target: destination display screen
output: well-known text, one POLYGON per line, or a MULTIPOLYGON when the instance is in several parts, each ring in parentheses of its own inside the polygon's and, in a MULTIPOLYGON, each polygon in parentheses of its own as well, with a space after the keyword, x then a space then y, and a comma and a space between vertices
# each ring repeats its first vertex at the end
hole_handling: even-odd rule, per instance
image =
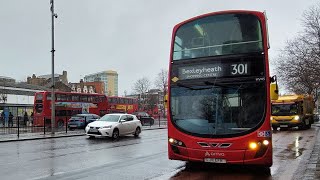
POLYGON ((235 63, 237 62, 230 62, 232 63, 228 63, 204 64, 200 65, 184 66, 180 66, 178 69, 178 76, 180 80, 194 79, 205 78, 219 77, 236 76, 248 76, 252 75, 251 72, 251 63, 249 62, 241 62, 235 63))

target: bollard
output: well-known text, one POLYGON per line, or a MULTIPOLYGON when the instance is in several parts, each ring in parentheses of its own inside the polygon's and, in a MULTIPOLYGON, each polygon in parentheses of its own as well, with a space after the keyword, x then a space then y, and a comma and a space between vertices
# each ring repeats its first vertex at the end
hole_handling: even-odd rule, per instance
POLYGON ((68 128, 67 123, 68 125, 67 117, 64 118, 66 118, 65 121, 66 131, 66 135, 67 133, 67 128, 68 130, 67 126, 68 128))
POLYGON ((160 126, 160 113, 158 117, 159 117, 159 128, 160 126))
POLYGON ((46 121, 45 116, 44 119, 44 123, 43 128, 44 126, 44 135, 46 132, 45 128, 47 127, 45 127, 46 123, 45 125, 46 121))
POLYGON ((17 132, 18 139, 20 134, 19 135, 20 127, 19 123, 20 125, 19 121, 19 117, 17 115, 17 121, 18 133, 17 132))

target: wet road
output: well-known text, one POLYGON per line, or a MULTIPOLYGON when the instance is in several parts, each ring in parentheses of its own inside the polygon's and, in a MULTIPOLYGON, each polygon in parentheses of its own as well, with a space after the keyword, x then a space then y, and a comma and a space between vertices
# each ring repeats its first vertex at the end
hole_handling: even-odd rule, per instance
POLYGON ((109 139, 97 139, 89 140, 86 136, 30 141, 0 143, 0 179, 71 179, 151 179, 194 179, 198 180, 203 179, 295 179, 301 179, 304 171, 314 143, 318 127, 312 127, 311 129, 302 131, 298 130, 280 131, 273 134, 274 150, 274 164, 271 169, 271 176, 266 176, 248 167, 231 166, 223 167, 218 167, 211 165, 202 165, 195 167, 187 168, 185 162, 175 161, 171 161, 167 159, 167 134, 166 129, 144 131, 139 139, 132 136, 123 137, 117 141, 113 141, 109 139))

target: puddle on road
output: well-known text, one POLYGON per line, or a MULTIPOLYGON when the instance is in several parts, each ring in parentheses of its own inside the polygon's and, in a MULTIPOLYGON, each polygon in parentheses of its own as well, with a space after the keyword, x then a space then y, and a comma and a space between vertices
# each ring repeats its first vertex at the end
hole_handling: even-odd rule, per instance
POLYGON ((302 137, 297 136, 295 139, 295 141, 291 144, 288 145, 286 149, 282 151, 280 155, 277 155, 278 158, 279 156, 282 160, 289 159, 295 159, 301 156, 306 149, 304 148, 300 148, 300 141, 304 138, 302 137))

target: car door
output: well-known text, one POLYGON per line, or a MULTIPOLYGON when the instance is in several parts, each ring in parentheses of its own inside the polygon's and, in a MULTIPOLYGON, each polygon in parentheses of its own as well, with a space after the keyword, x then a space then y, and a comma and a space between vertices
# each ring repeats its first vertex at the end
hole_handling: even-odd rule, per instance
POLYGON ((136 123, 132 120, 134 120, 133 116, 129 115, 127 115, 128 129, 128 133, 130 133, 130 134, 135 132, 136 127, 136 123))
POLYGON ((127 117, 126 115, 122 115, 119 121, 118 128, 121 136, 122 135, 128 134, 129 127, 129 123, 127 121, 127 117), (122 121, 124 122, 121 122, 122 121))

